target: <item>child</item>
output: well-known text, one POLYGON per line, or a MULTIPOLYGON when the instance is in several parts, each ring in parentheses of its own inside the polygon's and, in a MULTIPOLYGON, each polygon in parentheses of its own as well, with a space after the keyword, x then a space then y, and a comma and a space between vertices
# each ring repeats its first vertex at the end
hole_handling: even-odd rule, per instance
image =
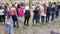
POLYGON ((8 11, 7 20, 6 18, 6 23, 8 27, 8 33, 11 34, 12 34, 12 28, 13 30, 12 23, 11 16, 8 11))

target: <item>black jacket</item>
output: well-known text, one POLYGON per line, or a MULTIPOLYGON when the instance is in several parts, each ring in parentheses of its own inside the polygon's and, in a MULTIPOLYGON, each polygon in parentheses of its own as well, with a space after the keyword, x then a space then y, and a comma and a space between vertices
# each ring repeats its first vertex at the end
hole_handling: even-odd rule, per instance
POLYGON ((30 18, 30 10, 25 10, 25 16, 26 18, 30 18))

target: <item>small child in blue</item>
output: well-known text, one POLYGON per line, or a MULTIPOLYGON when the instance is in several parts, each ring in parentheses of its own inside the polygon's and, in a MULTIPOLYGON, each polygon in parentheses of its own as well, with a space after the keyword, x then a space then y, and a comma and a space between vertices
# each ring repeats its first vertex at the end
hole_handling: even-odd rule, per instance
POLYGON ((8 34, 12 34, 13 30, 13 28, 12 24, 11 15, 8 13, 7 17, 6 22, 8 29, 8 34))

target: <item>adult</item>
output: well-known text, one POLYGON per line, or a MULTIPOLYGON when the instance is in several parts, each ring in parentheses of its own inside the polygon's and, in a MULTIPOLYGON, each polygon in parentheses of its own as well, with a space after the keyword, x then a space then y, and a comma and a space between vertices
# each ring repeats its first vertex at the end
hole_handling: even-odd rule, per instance
POLYGON ((12 18, 14 27, 19 27, 18 23, 17 14, 16 9, 14 4, 12 4, 12 6, 10 10, 10 11, 12 18))
POLYGON ((24 15, 24 10, 21 6, 19 9, 18 7, 18 12, 19 20, 23 21, 24 15))
POLYGON ((4 9, 3 14, 4 12, 3 20, 5 23, 5 20, 8 10, 7 6, 5 4, 4 9))
POLYGON ((29 6, 26 6, 24 12, 25 10, 24 16, 25 14, 24 18, 25 16, 24 25, 28 26, 29 24, 30 12, 29 6), (27 20, 27 24, 26 22, 27 20))
POLYGON ((46 14, 46 8, 45 4, 43 5, 40 6, 40 11, 41 15, 40 13, 41 17, 41 21, 43 25, 45 20, 46 14))
POLYGON ((38 23, 39 15, 39 13, 38 15, 39 11, 37 7, 36 6, 35 10, 33 10, 34 15, 33 16, 33 24, 34 26, 34 21, 35 19, 36 23, 38 23))
POLYGON ((51 21, 53 21, 56 15, 56 3, 54 2, 52 6, 52 16, 51 21), (55 16, 54 17, 54 15, 55 15, 55 16))
POLYGON ((51 8, 51 2, 49 2, 49 6, 48 4, 47 8, 46 18, 46 22, 49 22, 50 18, 51 8))

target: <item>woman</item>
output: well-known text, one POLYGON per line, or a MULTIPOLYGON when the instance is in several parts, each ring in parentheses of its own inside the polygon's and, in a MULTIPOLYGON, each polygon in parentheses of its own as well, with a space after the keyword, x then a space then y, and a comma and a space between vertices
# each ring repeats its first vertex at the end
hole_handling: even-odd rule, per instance
POLYGON ((26 6, 25 8, 25 12, 24 16, 25 14, 24 18, 25 16, 24 25, 28 26, 29 25, 28 22, 29 24, 30 13, 29 6, 26 6), (27 20, 27 25, 26 23, 27 20))
POLYGON ((18 12, 19 20, 23 21, 24 11, 24 10, 21 6, 19 9, 18 7, 18 12))
POLYGON ((14 27, 19 27, 18 23, 17 14, 16 9, 14 4, 12 4, 12 9, 11 7, 10 12, 12 16, 13 23, 14 27), (17 24, 17 25, 16 26, 16 24, 17 24))
POLYGON ((41 17, 41 21, 43 25, 45 20, 46 14, 46 9, 45 4, 42 6, 40 6, 41 17))

